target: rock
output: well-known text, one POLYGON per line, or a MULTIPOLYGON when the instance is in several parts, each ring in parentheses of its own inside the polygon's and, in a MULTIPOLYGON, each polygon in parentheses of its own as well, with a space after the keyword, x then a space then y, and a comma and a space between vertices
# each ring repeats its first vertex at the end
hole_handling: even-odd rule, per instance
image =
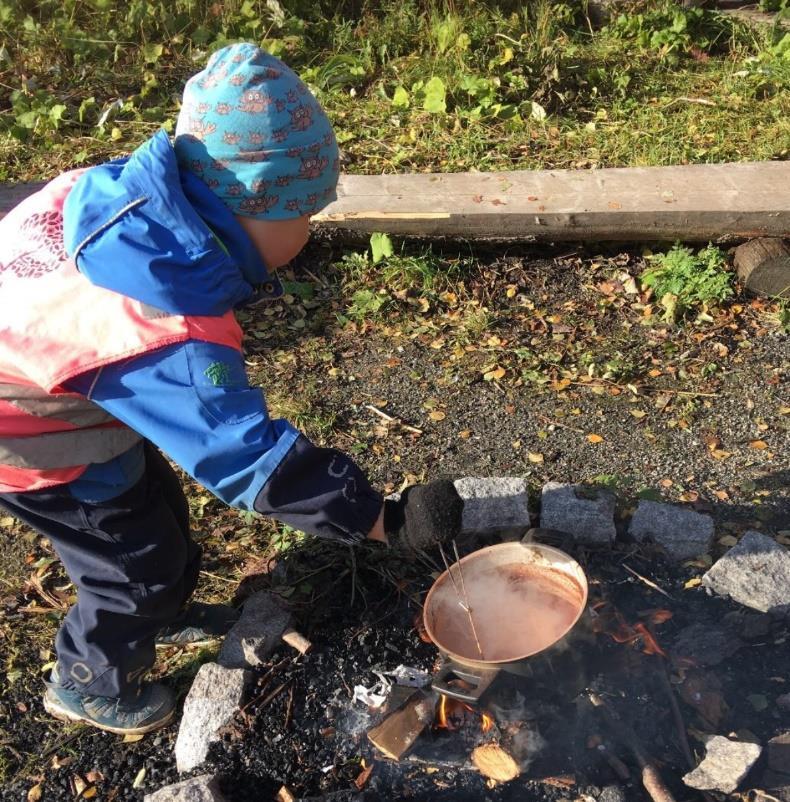
POLYGON ((622 788, 616 785, 611 785, 603 788, 598 798, 598 802, 626 802, 626 795, 622 788))
POLYGON ((790 732, 786 732, 773 738, 768 742, 766 750, 767 754, 766 766, 760 778, 760 788, 764 788, 772 797, 783 802, 790 799, 790 732))
POLYGON ((675 638, 672 654, 673 660, 677 663, 683 661, 690 661, 693 666, 715 666, 727 659, 740 649, 745 644, 728 627, 699 623, 694 623, 684 628, 675 638))
POLYGON ((764 612, 783 614, 790 612, 790 552, 770 537, 755 531, 746 532, 740 542, 712 566, 702 578, 703 585, 719 595, 727 595, 740 604, 764 612))
POLYGON ((772 618, 767 614, 740 609, 728 612, 722 619, 723 623, 734 630, 742 638, 747 641, 762 640, 770 636, 772 628, 772 618))
POLYGON ((482 534, 507 533, 513 530, 523 533, 530 525, 530 518, 528 506, 528 487, 525 479, 513 477, 497 477, 487 478, 465 477, 454 482, 457 491, 464 501, 462 532, 466 534, 482 534))
POLYGON ((225 798, 219 790, 217 780, 213 775, 206 774, 191 778, 182 782, 164 787, 155 792, 144 797, 144 802, 225 802, 225 798))
POLYGON ((542 528, 561 530, 572 534, 576 541, 583 543, 600 544, 612 543, 617 535, 614 522, 615 498, 613 494, 603 489, 587 486, 550 482, 543 486, 540 524, 542 528))
POLYGON ((714 534, 714 526, 712 517, 674 505, 660 503, 648 500, 641 500, 632 518, 628 534, 638 542, 655 542, 672 560, 679 561, 693 558, 707 552, 712 546, 714 534))
POLYGON ((278 597, 269 592, 261 591, 250 596, 244 604, 241 616, 224 638, 217 660, 218 664, 227 668, 254 668, 263 663, 280 644, 282 634, 290 624, 291 616, 278 597))
POLYGON ((726 794, 734 792, 759 758, 762 751, 761 745, 739 741, 732 741, 722 736, 711 736, 706 743, 706 756, 696 768, 682 778, 687 786, 700 790, 719 791, 726 794))
POLYGON ((182 718, 175 746, 176 763, 179 772, 191 771, 205 761, 211 743, 219 739, 219 730, 231 721, 241 704, 249 674, 247 670, 226 668, 214 663, 206 663, 200 667, 184 703, 182 718))

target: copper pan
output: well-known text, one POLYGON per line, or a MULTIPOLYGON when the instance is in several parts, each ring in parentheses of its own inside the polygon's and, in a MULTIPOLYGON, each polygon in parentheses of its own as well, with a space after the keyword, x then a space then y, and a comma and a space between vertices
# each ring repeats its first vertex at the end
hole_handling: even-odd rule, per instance
POLYGON ((449 567, 456 582, 445 571, 436 580, 426 598, 423 610, 424 628, 444 658, 443 664, 433 681, 433 687, 442 693, 472 704, 476 703, 500 672, 523 673, 527 661, 535 655, 557 647, 577 624, 585 609, 588 596, 588 583, 581 566, 569 555, 554 547, 536 543, 508 542, 481 549, 465 557, 449 567), (538 635, 535 621, 529 606, 530 582, 556 597, 564 614, 538 635), (494 659, 486 659, 486 647, 481 660, 469 622, 469 616, 458 597, 461 573, 470 598, 475 600, 471 605, 481 643, 490 644, 494 659), (523 605, 506 605, 510 609, 498 609, 497 604, 500 598, 525 600, 523 605), (464 680, 463 685, 451 681, 455 678, 464 680), (492 601, 487 610, 483 610, 487 600, 492 601))

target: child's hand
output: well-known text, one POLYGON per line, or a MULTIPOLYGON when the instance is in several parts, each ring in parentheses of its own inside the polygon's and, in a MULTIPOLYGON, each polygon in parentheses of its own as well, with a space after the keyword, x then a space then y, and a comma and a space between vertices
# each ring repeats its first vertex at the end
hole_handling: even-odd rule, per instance
POLYGON ((408 487, 397 501, 388 500, 384 501, 383 526, 389 542, 393 547, 411 551, 422 550, 448 541, 458 536, 461 530, 463 503, 452 482, 448 480, 438 480, 427 484, 408 487))

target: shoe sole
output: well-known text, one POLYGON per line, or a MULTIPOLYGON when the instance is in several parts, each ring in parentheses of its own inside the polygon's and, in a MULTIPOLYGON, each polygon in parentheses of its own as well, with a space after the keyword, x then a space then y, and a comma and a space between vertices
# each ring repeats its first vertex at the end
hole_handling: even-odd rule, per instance
POLYGON ((121 735, 142 735, 164 727, 172 720, 175 714, 174 708, 165 718, 142 727, 128 728, 113 727, 101 724, 85 716, 80 715, 66 708, 62 707, 45 695, 43 701, 45 711, 57 720, 76 723, 84 723, 103 731, 121 735))

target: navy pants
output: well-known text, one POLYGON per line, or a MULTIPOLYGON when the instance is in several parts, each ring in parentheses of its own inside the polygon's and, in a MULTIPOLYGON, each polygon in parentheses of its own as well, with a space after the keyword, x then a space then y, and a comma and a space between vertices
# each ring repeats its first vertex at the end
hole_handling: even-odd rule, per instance
POLYGON ((56 647, 61 684, 92 695, 119 697, 135 689, 155 659, 154 635, 164 626, 173 621, 194 590, 198 580, 201 551, 190 537, 188 505, 178 478, 166 460, 152 447, 146 446, 146 469, 140 482, 110 501, 90 504, 74 499, 66 486, 20 494, 0 494, 0 506, 49 539, 77 590, 77 602, 68 612, 57 635, 56 647))

